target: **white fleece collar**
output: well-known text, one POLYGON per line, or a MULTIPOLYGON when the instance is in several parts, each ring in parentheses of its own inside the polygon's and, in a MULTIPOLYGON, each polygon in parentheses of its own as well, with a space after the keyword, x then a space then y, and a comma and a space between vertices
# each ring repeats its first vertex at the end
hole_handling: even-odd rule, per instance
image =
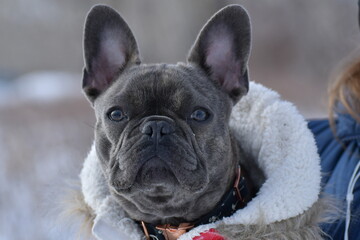
MULTIPOLYGON (((251 200, 245 208, 239 210, 233 215, 211 224, 202 225, 181 236, 179 240, 191 239, 202 232, 221 224, 242 224, 271 223, 294 217, 306 211, 317 201, 320 190, 320 171, 319 158, 314 139, 303 118, 291 103, 281 100, 277 93, 257 83, 250 82, 250 91, 234 108, 231 116, 230 127, 234 130, 236 139, 240 142, 245 153, 256 159, 259 166, 265 174, 266 180, 260 189, 256 197, 251 200)), ((96 218, 94 222, 93 233, 100 240, 116 240, 129 239, 138 240, 143 239, 144 235, 136 223, 125 217, 125 211, 115 203, 110 194, 100 168, 94 145, 85 161, 80 177, 82 184, 82 190, 85 201, 96 212, 96 218)))

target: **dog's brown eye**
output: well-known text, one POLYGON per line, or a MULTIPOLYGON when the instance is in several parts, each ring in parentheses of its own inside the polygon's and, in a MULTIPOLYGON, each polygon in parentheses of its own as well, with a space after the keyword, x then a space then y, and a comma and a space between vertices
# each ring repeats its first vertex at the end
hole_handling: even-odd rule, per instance
POLYGON ((191 115, 191 119, 192 119, 199 122, 207 120, 209 116, 209 113, 202 109, 198 109, 194 111, 191 115))
POLYGON ((119 109, 114 109, 116 110, 112 110, 108 115, 109 119, 116 122, 119 122, 126 118, 126 116, 123 112, 123 111, 119 109))

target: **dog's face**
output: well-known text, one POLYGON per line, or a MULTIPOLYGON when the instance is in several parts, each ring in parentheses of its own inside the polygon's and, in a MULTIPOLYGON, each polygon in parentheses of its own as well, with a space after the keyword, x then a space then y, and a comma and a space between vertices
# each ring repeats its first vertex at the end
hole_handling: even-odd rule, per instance
POLYGON ((96 113, 95 142, 98 155, 111 192, 131 218, 152 223, 170 223, 175 224, 186 221, 192 221, 211 210, 226 192, 232 183, 239 158, 236 144, 232 139, 228 124, 232 106, 248 91, 247 63, 250 45, 250 29, 248 17, 244 9, 239 6, 230 6, 217 13, 203 28, 190 52, 188 63, 173 65, 167 64, 145 65, 140 63, 140 57, 136 42, 128 26, 116 11, 106 6, 95 6, 90 12, 86 20, 84 41, 85 61, 83 88, 96 113))

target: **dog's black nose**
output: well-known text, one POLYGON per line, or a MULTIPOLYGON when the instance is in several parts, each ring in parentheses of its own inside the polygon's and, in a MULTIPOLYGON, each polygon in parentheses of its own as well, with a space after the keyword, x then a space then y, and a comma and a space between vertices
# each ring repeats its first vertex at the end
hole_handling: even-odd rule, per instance
POLYGON ((170 118, 163 116, 150 116, 152 117, 147 117, 143 123, 140 127, 140 131, 144 134, 150 136, 150 137, 158 140, 165 135, 168 135, 174 133, 175 131, 174 121, 170 118))

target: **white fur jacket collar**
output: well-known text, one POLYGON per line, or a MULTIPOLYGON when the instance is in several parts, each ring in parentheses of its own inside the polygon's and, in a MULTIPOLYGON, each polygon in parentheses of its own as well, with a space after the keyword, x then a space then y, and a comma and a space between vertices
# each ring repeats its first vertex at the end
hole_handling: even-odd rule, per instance
MULTIPOLYGON (((259 84, 251 82, 249 92, 234 108, 231 116, 230 125, 236 134, 235 137, 240 140, 245 153, 251 155, 253 159, 257 159, 258 166, 265 172, 266 180, 256 197, 251 200, 245 208, 239 210, 231 216, 211 224, 198 226, 180 237, 179 240, 190 239, 211 228, 221 229, 227 236, 236 236, 236 234, 228 231, 237 231, 235 226, 243 226, 276 224, 306 214, 318 200, 320 188, 320 173, 319 158, 313 137, 309 130, 303 118, 291 103, 281 100, 277 93, 259 84)), ((145 239, 142 231, 135 222, 125 216, 123 209, 117 205, 110 195, 104 178, 101 171, 99 162, 93 147, 85 161, 81 174, 82 191, 85 203, 93 210, 96 216, 92 230, 97 239, 106 240, 136 240, 145 239)), ((299 239, 290 237, 284 239, 299 239)), ((244 239, 239 237, 233 239, 244 239)))

